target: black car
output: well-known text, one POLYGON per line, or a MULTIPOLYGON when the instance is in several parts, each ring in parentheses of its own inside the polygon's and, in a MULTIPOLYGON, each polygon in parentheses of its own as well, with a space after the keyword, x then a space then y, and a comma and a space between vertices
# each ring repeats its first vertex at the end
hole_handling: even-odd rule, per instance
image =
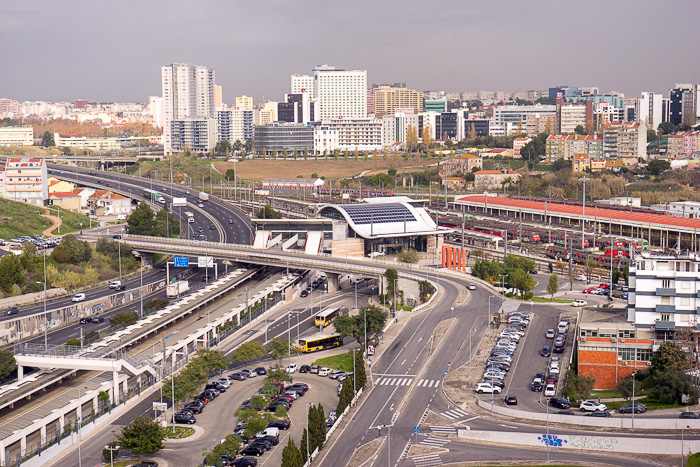
POLYGON ((309 385, 305 383, 295 383, 287 387, 287 389, 294 388, 299 388, 303 391, 302 394, 302 395, 306 393, 307 390, 308 392, 309 386, 309 385))
POLYGON ((291 424, 290 421, 286 420, 275 420, 277 421, 271 423, 266 426, 269 428, 277 428, 283 430, 287 430, 289 429, 291 424))
POLYGON ((517 405, 517 397, 513 395, 507 395, 504 400, 506 405, 517 405))
POLYGON ((306 373, 310 372, 310 366, 308 365, 301 365, 299 369, 299 373, 306 373))
POLYGON ((219 393, 227 391, 226 390, 226 388, 222 385, 218 383, 210 383, 205 386, 205 390, 215 390, 219 392, 219 393))
POLYGON ((645 413, 647 410, 647 406, 644 404, 638 402, 634 402, 621 407, 619 410, 620 413, 631 413, 633 412, 637 414, 640 413, 645 413))
POLYGON ((679 414, 679 418, 682 419, 696 419, 700 418, 700 414, 693 412, 683 412, 679 414))
POLYGON ((91 322, 91 318, 87 317, 83 317, 85 318, 81 318, 79 321, 80 324, 87 324, 91 322))
POLYGON ((267 372, 265 368, 263 367, 258 367, 254 370, 257 374, 258 375, 267 375, 267 372))
POLYGON ((96 324, 104 322, 104 318, 100 316, 95 316, 91 318, 90 317, 90 322, 96 324))
POLYGON ((303 290, 302 291, 300 295, 301 298, 304 298, 308 296, 309 292, 305 289, 303 290))
POLYGON ((264 453, 264 449, 258 445, 251 445, 240 451, 240 454, 244 456, 255 456, 260 457, 264 453))
POLYGON ((12 306, 14 307, 8 307, 5 312, 4 315, 7 316, 17 314, 19 313, 19 309, 20 308, 12 306))
POLYGON ((548 346, 543 346, 543 347, 540 354, 541 354, 542 357, 549 357, 551 354, 551 348, 548 346))
POLYGON ((175 423, 186 424, 192 424, 196 423, 196 419, 192 414, 188 413, 176 413, 174 416, 174 421, 175 423))
POLYGON ((281 401, 280 401, 270 404, 264 409, 268 412, 274 412, 276 411, 278 407, 283 407, 288 410, 291 406, 291 404, 286 404, 281 401))
POLYGON ((231 464, 231 466, 236 467, 253 467, 257 466, 257 459, 250 457, 243 457, 238 459, 231 464))
POLYGON ((145 462, 142 462, 133 466, 134 467, 157 467, 158 465, 157 463, 148 461, 143 461, 145 462))
POLYGON ((610 412, 606 410, 606 411, 597 410, 586 415, 592 417, 595 417, 610 418, 611 416, 610 412))
POLYGON ((184 409, 192 412, 197 414, 201 413, 205 405, 205 404, 200 401, 194 401, 185 405, 184 409))
POLYGON ((559 410, 561 411, 557 411, 556 414, 561 415, 575 415, 573 411, 569 410, 559 410))
POLYGON ((126 286, 124 285, 119 285, 113 288, 115 289, 113 290, 118 291, 122 291, 126 290, 126 286))
POLYGON ((211 224, 209 228, 211 229, 209 230, 215 230, 216 228, 217 227, 213 224, 211 224))
POLYGON ((269 440, 264 438, 261 438, 254 440, 252 444, 249 446, 258 446, 264 450, 265 451, 270 450, 273 446, 272 441, 269 440))
MULTIPOLYGON (((269 435, 266 436, 262 438, 259 438, 259 440, 268 441, 273 445, 271 446, 275 446, 279 444, 279 438, 275 436, 269 435)), ((256 442, 252 443, 255 444, 255 443, 256 442)))
POLYGON ((541 382, 533 382, 531 386, 531 390, 534 392, 540 392, 543 390, 543 386, 541 382))
POLYGON ((562 409, 569 409, 571 406, 571 404, 566 398, 562 397, 553 397, 549 399, 549 404, 550 406, 562 409))

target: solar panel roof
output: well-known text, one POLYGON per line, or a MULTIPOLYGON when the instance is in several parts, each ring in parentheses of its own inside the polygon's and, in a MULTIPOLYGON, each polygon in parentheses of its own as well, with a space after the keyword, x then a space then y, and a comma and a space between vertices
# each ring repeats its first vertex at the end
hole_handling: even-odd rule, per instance
POLYGON ((344 205, 339 207, 345 211, 353 222, 358 225, 376 223, 374 224, 398 222, 399 223, 416 221, 415 217, 407 207, 399 203, 382 203, 377 205, 370 204, 344 205))

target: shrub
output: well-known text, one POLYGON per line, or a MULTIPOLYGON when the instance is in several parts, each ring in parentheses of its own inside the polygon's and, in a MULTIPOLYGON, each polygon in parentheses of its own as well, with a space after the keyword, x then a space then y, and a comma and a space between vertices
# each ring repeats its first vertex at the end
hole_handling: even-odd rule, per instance
POLYGON ((149 301, 144 304, 144 312, 153 312, 161 309, 168 305, 169 301, 164 298, 157 298, 149 301))

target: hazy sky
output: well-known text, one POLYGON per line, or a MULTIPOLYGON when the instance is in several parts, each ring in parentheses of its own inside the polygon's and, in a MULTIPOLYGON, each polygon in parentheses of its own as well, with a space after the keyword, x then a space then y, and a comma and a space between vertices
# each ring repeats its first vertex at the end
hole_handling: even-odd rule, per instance
POLYGON ((325 63, 348 69, 367 69, 369 83, 404 81, 411 89, 448 91, 545 89, 556 85, 597 86, 603 91, 617 90, 636 96, 642 89, 665 93, 675 83, 700 83, 700 62, 697 49, 700 2, 696 0, 530 0, 445 0, 431 1, 399 0, 308 0, 287 1, 259 0, 117 0, 3 0, 0 4, 0 97, 27 100, 147 101, 149 95, 161 95, 160 66, 176 62, 207 66, 216 70, 216 83, 223 86, 224 101, 231 104, 237 95, 246 94, 261 99, 282 100, 290 85, 290 73, 309 73, 315 65, 325 63))

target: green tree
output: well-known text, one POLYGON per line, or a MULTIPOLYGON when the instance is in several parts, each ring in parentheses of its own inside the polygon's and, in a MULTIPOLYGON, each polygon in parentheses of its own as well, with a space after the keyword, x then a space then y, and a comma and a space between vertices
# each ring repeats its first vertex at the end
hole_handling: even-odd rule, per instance
POLYGON ((564 391, 564 395, 572 401, 580 401, 589 398, 593 390, 595 383, 595 378, 592 374, 587 376, 570 373, 567 376, 566 385, 564 391))
POLYGON ((552 274, 554 270, 554 267, 551 261, 549 262, 548 263, 548 269, 550 274, 552 274))
POLYGON ((221 456, 224 455, 234 458, 242 446, 241 438, 234 435, 227 435, 225 439, 209 451, 205 451, 204 455, 205 457, 205 464, 218 466, 222 465, 221 460, 221 456))
POLYGON ((658 127, 658 131, 662 134, 672 134, 675 128, 672 122, 662 122, 658 127))
POLYGON ((139 460, 145 455, 152 455, 156 453, 164 447, 163 442, 165 435, 159 424, 155 421, 143 416, 138 416, 127 425, 122 428, 121 434, 117 437, 121 448, 130 451, 138 456, 139 460))
POLYGON ((389 168, 387 171, 388 175, 392 176, 392 177, 396 175, 397 171, 397 169, 395 168, 389 168))
POLYGON ((536 269, 536 264, 534 260, 529 258, 524 257, 515 255, 507 255, 504 260, 504 267, 509 268, 520 269, 527 272, 532 271, 536 269))
POLYGON ((496 261, 492 261, 481 259, 476 261, 472 268, 472 275, 493 284, 499 279, 499 274, 501 274, 502 268, 501 264, 496 261))
POLYGON ((236 172, 235 170, 231 168, 232 169, 227 169, 225 173, 225 178, 232 181, 236 178, 236 172))
POLYGON ((659 347, 652 357, 651 361, 652 367, 651 369, 652 373, 663 373, 671 371, 676 372, 686 372, 690 367, 687 355, 679 345, 673 342, 665 341, 659 347))
POLYGON ((0 258, 0 288, 8 294, 12 292, 15 284, 18 286, 22 286, 24 282, 24 271, 22 267, 20 259, 16 256, 12 254, 7 254, 0 258))
POLYGON ((650 128, 650 129, 647 130, 647 143, 654 141, 658 141, 658 136, 655 130, 654 130, 650 128))
POLYGON ((311 453, 318 447, 321 451, 326 438, 326 432, 325 413, 322 404, 319 402, 318 406, 311 405, 308 410, 309 410, 308 417, 310 447, 311 453))
POLYGON ((336 331, 344 337, 351 336, 355 338, 359 343, 364 343, 365 325, 365 314, 367 327, 366 331, 368 336, 383 329, 386 324, 388 314, 374 305, 370 305, 362 308, 358 314, 353 316, 340 316, 333 321, 333 325, 336 331))
POLYGON ((231 360, 237 362, 243 362, 247 368, 250 362, 258 358, 261 358, 267 355, 267 350, 262 343, 256 341, 252 341, 241 344, 231 355, 231 360))
POLYGON ((341 390, 338 403, 336 410, 337 415, 344 413, 346 409, 350 404, 354 396, 353 380, 353 376, 349 376, 344 379, 341 390))
POLYGON ((138 321, 138 313, 135 311, 128 312, 120 312, 113 316, 110 320, 110 326, 115 327, 119 325, 123 325, 125 327, 133 324, 138 321))
POLYGON ((279 219, 283 217, 282 213, 273 209, 270 205, 266 204, 257 213, 257 218, 262 219, 279 219))
POLYGON ((42 140, 41 145, 43 147, 50 147, 55 146, 55 144, 54 137, 52 133, 48 131, 45 131, 42 136, 42 140))
POLYGON ((418 262, 419 258, 419 253, 414 249, 409 248, 407 249, 403 249, 398 252, 397 256, 397 260, 400 262, 414 264, 418 262))
POLYGON ((217 155, 222 156, 226 156, 231 153, 231 145, 229 141, 227 140, 219 140, 216 145, 214 149, 214 154, 217 155))
POLYGON ((574 130, 575 133, 579 135, 586 135, 587 133, 585 129, 582 125, 577 125, 574 130))
POLYGON ((270 340, 268 345, 269 353, 270 357, 278 360, 278 364, 282 365, 281 364, 283 358, 289 355, 295 355, 299 353, 298 345, 294 345, 289 339, 282 340, 275 338, 270 340))
POLYGON ((270 422, 269 418, 264 415, 272 415, 270 414, 261 415, 257 414, 251 417, 246 420, 246 426, 244 432, 245 436, 251 437, 265 429, 270 422))
POLYGON ((371 185, 378 188, 383 187, 394 187, 394 179, 389 175, 385 173, 379 173, 374 175, 370 176, 368 180, 371 185))
POLYGON ((157 212, 152 235, 163 237, 171 237, 180 235, 181 227, 179 222, 175 217, 173 213, 166 208, 162 208, 157 212))
POLYGON ((140 203, 127 219, 128 228, 130 234, 141 235, 154 235, 155 230, 154 223, 155 214, 149 205, 145 201, 140 203))
POLYGON ((313 450, 310 445, 310 441, 308 432, 306 428, 304 428, 300 442, 300 450, 302 458, 303 464, 304 464, 308 461, 307 450, 309 455, 313 452, 313 450))
POLYGON ((4 349, 0 349, 0 381, 4 380, 8 378, 13 375, 17 368, 16 361, 14 355, 10 350, 4 349))
POLYGON ((630 375, 628 377, 618 382, 616 386, 616 390, 627 400, 631 400, 632 396, 633 388, 633 379, 630 375))
POLYGON ((558 292, 558 275, 556 274, 551 274, 549 280, 546 291, 550 294, 551 301, 553 301, 553 295, 558 292))
POLYGON ((69 234, 64 236, 61 242, 61 244, 54 248, 54 252, 56 252, 56 256, 54 256, 52 251, 52 258, 58 262, 69 262, 72 264, 79 264, 89 261, 92 257, 92 248, 88 242, 79 240, 73 235, 69 234), (68 261, 59 261, 60 259, 64 259, 68 258, 68 261), (57 253, 56 250, 60 250, 57 253))
POLYGON ((366 386, 367 382, 367 377, 364 356, 362 352, 352 351, 355 352, 355 358, 354 371, 353 378, 355 378, 357 391, 358 390, 366 386))
POLYGON ((292 381, 292 377, 283 367, 279 366, 275 366, 268 369, 266 377, 266 381, 270 383, 274 382, 283 383, 292 381))
POLYGON ((305 464, 300 449, 296 445, 290 435, 287 446, 285 446, 282 452, 282 456, 281 467, 301 467, 305 464))
POLYGON ((398 272, 394 269, 390 268, 386 270, 384 276, 385 276, 387 285, 387 294, 393 296, 393 288, 395 284, 399 277, 398 272))
POLYGON ((508 272, 508 280, 510 285, 520 291, 523 296, 525 291, 530 291, 535 285, 535 281, 530 274, 521 269, 509 269, 508 272))
POLYGON ((649 174, 654 175, 659 175, 664 172, 670 169, 670 162, 662 159, 652 159, 648 164, 646 169, 649 174))

